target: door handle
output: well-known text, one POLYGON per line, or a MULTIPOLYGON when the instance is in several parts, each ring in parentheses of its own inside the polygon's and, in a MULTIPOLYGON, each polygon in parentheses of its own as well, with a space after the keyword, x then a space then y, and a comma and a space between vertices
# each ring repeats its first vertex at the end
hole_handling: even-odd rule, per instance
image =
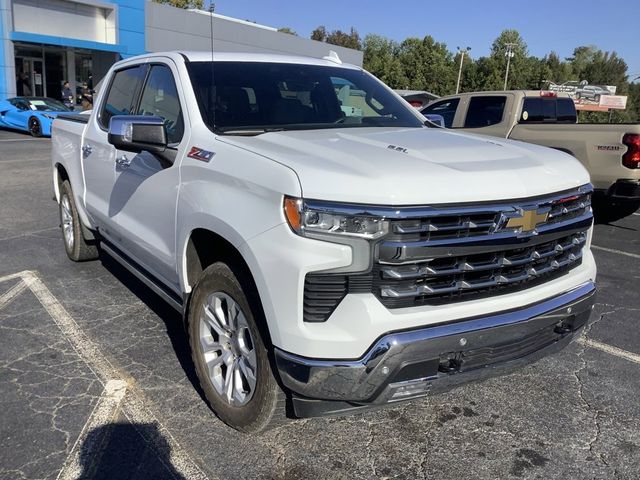
POLYGON ((122 156, 116 158, 116 165, 121 168, 125 168, 129 167, 131 163, 131 159, 129 159, 126 155, 122 155, 122 156))
POLYGON ((82 152, 83 158, 87 158, 92 152, 92 146, 88 144, 85 144, 82 148, 82 152))

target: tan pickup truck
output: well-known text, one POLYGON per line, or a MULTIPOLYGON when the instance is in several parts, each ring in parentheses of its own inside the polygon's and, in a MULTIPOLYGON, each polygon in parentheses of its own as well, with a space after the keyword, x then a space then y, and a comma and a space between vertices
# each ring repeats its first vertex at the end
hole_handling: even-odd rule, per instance
POLYGON ((572 154, 587 168, 596 191, 594 198, 594 211, 598 220, 604 222, 616 220, 630 214, 640 207, 640 124, 578 124, 574 102, 564 94, 556 94, 544 91, 494 91, 466 93, 439 98, 420 111, 431 118, 435 115, 443 116, 444 127, 463 130, 467 132, 512 139, 551 147, 572 154))

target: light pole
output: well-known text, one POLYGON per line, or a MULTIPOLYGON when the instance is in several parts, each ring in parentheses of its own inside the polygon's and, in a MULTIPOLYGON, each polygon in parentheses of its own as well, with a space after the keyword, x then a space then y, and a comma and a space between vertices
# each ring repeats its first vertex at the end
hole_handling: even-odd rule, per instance
POLYGON ((516 44, 517 43, 507 43, 505 44, 507 51, 506 49, 505 55, 507 58, 507 63, 503 90, 507 90, 507 85, 511 58, 515 56, 515 54, 512 49, 516 44))
POLYGON ((458 76, 457 80, 456 91, 455 93, 458 94, 460 85, 462 68, 463 64, 464 55, 470 51, 472 47, 467 47, 464 49, 459 48, 461 47, 457 47, 458 52, 460 55, 460 62, 458 76))

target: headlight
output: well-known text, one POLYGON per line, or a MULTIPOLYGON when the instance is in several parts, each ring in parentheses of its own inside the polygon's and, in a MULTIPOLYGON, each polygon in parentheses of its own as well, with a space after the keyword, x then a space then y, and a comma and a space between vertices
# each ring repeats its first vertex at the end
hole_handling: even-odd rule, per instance
POLYGON ((389 223, 385 218, 356 213, 346 213, 344 208, 336 207, 333 211, 331 205, 314 206, 306 204, 301 198, 285 197, 283 205, 285 216, 290 226, 297 234, 305 236, 326 235, 335 235, 353 237, 369 240, 374 240, 386 234, 389 230, 389 223))

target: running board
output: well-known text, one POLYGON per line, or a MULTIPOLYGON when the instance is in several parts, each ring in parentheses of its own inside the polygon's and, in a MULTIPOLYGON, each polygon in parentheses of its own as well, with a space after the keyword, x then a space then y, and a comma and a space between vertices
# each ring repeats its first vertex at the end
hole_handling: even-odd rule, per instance
POLYGON ((183 312, 183 303, 176 298, 172 293, 167 291, 153 279, 151 275, 144 272, 136 265, 105 242, 103 240, 100 244, 100 248, 104 251, 149 288, 157 294, 173 308, 182 314, 183 312))

